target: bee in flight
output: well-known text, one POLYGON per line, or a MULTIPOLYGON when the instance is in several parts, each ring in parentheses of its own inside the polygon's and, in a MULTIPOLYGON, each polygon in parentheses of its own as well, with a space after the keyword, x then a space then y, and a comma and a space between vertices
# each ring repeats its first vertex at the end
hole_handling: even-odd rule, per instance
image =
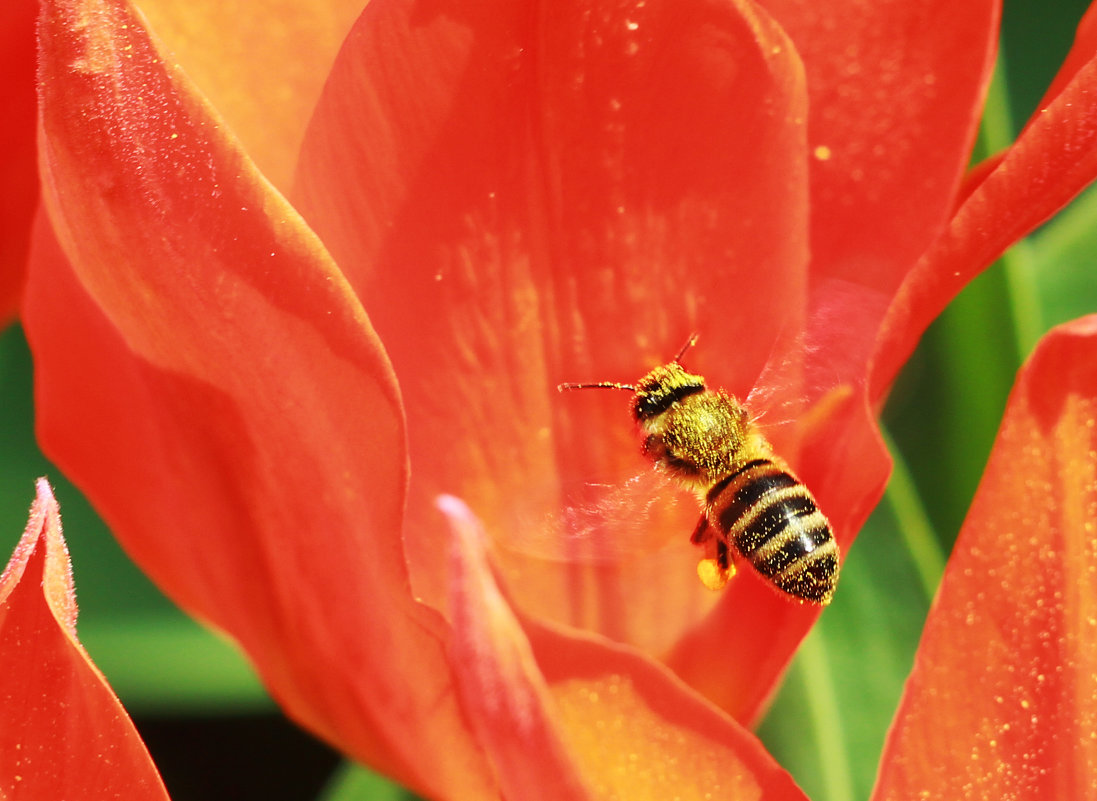
POLYGON ((697 567, 702 582, 711 589, 721 589, 734 574, 736 560, 744 559, 772 586, 798 601, 824 605, 830 603, 839 573, 839 552, 826 517, 819 511, 811 493, 774 452, 741 403, 722 389, 710 390, 702 376, 687 372, 678 361, 697 340, 695 334, 669 363, 655 368, 633 385, 608 382, 559 384, 559 391, 605 387, 633 392, 631 411, 643 438, 643 453, 659 467, 699 494, 704 509, 690 541, 704 548, 705 556, 697 567))

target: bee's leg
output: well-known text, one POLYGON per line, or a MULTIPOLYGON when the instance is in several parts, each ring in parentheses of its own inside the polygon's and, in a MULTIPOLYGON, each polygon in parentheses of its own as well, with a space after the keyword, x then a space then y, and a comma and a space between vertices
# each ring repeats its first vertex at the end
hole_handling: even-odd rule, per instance
POLYGON ((710 529, 710 524, 707 515, 703 513, 700 518, 690 538, 691 543, 695 545, 699 545, 709 540, 712 536, 710 529))
POLYGON ((729 573, 732 570, 731 565, 730 550, 726 542, 723 538, 717 538, 716 553, 716 560, 721 569, 729 573))
POLYGON ((691 537, 693 543, 704 547, 705 555, 698 564, 698 575, 704 586, 711 590, 718 590, 723 588, 735 573, 735 568, 732 563, 730 549, 726 541, 710 524, 706 515, 703 515, 691 537))

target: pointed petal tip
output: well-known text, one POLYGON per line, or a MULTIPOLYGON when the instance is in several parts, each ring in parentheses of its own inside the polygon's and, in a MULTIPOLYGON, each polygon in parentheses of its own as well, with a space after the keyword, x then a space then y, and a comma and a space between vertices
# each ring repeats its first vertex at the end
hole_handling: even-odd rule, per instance
POLYGON ((63 536, 59 508, 48 479, 40 476, 35 482, 36 496, 31 506, 25 530, 0 578, 0 603, 7 597, 21 578, 31 557, 40 547, 44 549, 43 583, 42 588, 52 613, 72 638, 76 638, 77 607, 68 548, 63 536))
POLYGON ((481 569, 486 567, 483 553, 485 536, 481 522, 463 500, 456 496, 447 494, 441 494, 435 497, 435 506, 442 514, 449 528, 450 540, 449 561, 451 601, 454 592, 459 592, 463 580, 471 578, 483 579, 481 569))
POLYGON ((474 515, 465 502, 456 496, 448 494, 439 494, 435 500, 435 505, 447 518, 454 525, 454 532, 467 531, 469 526, 480 526, 474 515))
POLYGON ((35 480, 36 491, 39 499, 45 498, 52 499, 53 495, 52 488, 49 483, 48 479, 43 476, 35 480))
POLYGON ((495 579, 486 551, 484 529, 479 519, 463 500, 453 495, 443 494, 436 497, 435 505, 447 520, 450 536, 448 570, 448 605, 458 642, 464 636, 489 640, 499 637, 507 641, 522 639, 512 610, 495 579))
POLYGON ((70 562, 61 531, 58 507, 47 479, 39 478, 26 530, 0 580, 0 699, 0 797, 53 798, 77 797, 124 798, 140 801, 167 801, 167 793, 135 728, 106 681, 78 641, 75 632, 76 610, 70 562))

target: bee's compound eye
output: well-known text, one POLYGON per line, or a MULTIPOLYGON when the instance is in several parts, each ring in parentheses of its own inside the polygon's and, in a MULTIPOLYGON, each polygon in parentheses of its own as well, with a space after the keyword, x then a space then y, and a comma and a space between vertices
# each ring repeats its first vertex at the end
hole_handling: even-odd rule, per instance
POLYGON ((654 418, 667 411, 676 403, 691 395, 704 392, 706 388, 704 378, 686 373, 678 365, 666 365, 655 369, 639 382, 633 406, 633 413, 637 420, 645 420, 654 418))
POLYGON ((654 418, 668 410, 676 399, 671 393, 665 391, 647 392, 637 392, 633 406, 633 413, 637 420, 645 420, 654 418))

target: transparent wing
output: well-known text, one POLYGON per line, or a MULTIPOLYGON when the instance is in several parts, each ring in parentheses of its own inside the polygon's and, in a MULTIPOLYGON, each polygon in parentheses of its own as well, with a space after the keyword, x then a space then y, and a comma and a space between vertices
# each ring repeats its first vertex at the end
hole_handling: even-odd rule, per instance
POLYGON ((611 563, 659 550, 675 543, 687 543, 700 511, 696 498, 663 473, 649 469, 620 482, 609 484, 582 483, 566 491, 564 501, 557 510, 539 515, 522 515, 504 545, 507 549, 544 559, 585 564, 611 563))
POLYGON ((765 428, 772 428, 789 425, 799 417, 808 401, 804 388, 803 364, 807 355, 804 334, 800 332, 780 334, 771 351, 770 356, 744 402, 755 423, 765 428))
POLYGON ((783 438, 795 443, 807 437, 830 416, 836 406, 847 401, 856 388, 849 383, 852 378, 864 375, 864 364, 870 356, 873 342, 859 333, 872 327, 869 322, 882 316, 887 299, 879 291, 837 279, 825 279, 812 289, 809 315, 802 329, 785 330, 775 340, 770 357, 744 403, 768 438, 776 441, 783 438))

